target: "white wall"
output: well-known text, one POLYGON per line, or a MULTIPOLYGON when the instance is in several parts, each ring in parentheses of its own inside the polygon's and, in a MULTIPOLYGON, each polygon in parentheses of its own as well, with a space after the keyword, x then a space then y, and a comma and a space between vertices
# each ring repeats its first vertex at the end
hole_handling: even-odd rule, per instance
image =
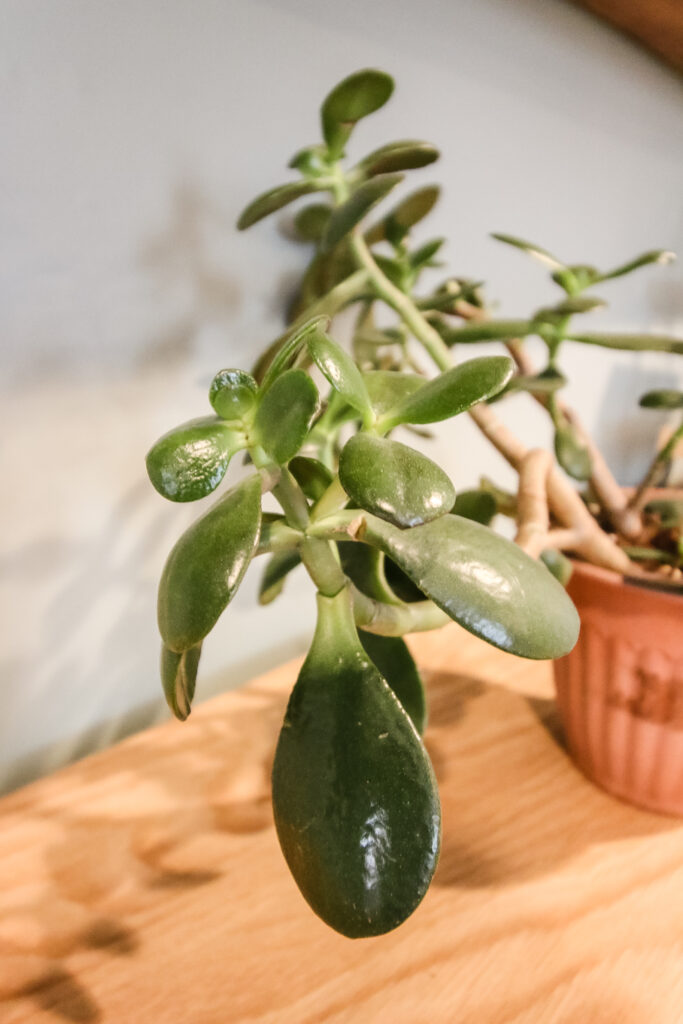
MULTIPOLYGON (((332 3, 327 0, 117 0, 5 0, 0 9, 0 223, 2 416, 0 772, 10 786, 166 714, 158 692, 155 584, 169 545, 198 510, 165 504, 146 481, 142 457, 150 443, 170 426, 207 410, 204 390, 221 365, 249 365, 256 350, 278 331, 282 297, 303 256, 266 223, 241 236, 232 228, 239 209, 258 191, 283 179, 285 161, 298 146, 316 140, 318 100, 337 79, 361 66, 380 65, 398 78, 391 106, 358 128, 352 152, 359 153, 393 137, 422 136, 442 146, 442 162, 414 177, 446 184, 438 230, 452 237, 448 255, 453 271, 486 277, 505 314, 523 313, 552 297, 541 270, 486 237, 494 229, 525 234, 572 260, 607 264, 656 245, 683 249, 681 175, 683 144, 680 81, 636 48, 576 9, 546 0, 440 0, 332 3)), ((206 645, 200 684, 202 698, 302 649, 313 606, 304 579, 292 583, 288 598, 263 612, 255 604, 256 573, 251 573, 239 597, 206 645)), ((574 351, 568 361, 576 377, 570 393, 605 443, 624 481, 635 479, 659 421, 633 410, 617 428, 615 414, 668 372, 663 359, 574 351)), ((603 327, 682 329, 683 279, 677 268, 643 274, 608 288, 614 309, 593 318, 603 327)), ((463 422, 438 442, 460 486, 500 464, 463 422)), ((544 423, 516 399, 508 414, 528 440, 546 436, 544 423)))

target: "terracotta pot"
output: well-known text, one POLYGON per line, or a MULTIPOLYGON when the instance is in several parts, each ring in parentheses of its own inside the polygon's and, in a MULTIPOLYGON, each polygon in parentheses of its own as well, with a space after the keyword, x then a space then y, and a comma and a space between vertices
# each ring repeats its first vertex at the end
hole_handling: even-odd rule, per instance
POLYGON ((619 574, 577 562, 568 590, 581 615, 581 633, 574 651, 554 663, 559 708, 570 752, 585 775, 605 790, 636 805, 659 812, 683 816, 683 596, 627 583, 619 574))

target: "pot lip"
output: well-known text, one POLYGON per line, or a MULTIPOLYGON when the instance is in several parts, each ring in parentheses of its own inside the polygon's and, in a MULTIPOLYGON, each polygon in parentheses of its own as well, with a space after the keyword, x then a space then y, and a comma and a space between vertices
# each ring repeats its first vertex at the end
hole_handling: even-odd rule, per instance
POLYGON ((675 602, 683 601, 683 590, 673 585, 668 585, 645 575, 641 579, 634 576, 627 576, 614 570, 592 564, 569 555, 574 572, 584 577, 601 583, 614 589, 620 589, 624 588, 636 591, 642 594, 647 593, 675 602))

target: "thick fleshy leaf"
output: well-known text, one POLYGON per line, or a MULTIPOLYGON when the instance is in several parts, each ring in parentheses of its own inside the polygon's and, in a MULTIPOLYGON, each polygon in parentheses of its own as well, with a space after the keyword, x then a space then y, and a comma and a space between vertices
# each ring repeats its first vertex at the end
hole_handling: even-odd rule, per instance
POLYGON ((292 369, 285 372, 275 380, 262 397, 254 422, 254 431, 264 449, 278 465, 283 465, 296 455, 303 443, 318 409, 319 400, 316 387, 310 376, 302 370, 292 369))
POLYGON ((299 326, 295 328, 283 339, 278 339, 277 348, 273 350, 269 364, 262 377, 261 384, 261 394, 265 393, 275 380, 287 369, 298 354, 310 336, 324 330, 329 325, 330 319, 326 316, 317 316, 309 319, 299 326))
POLYGON ((437 266, 434 257, 446 241, 444 238, 435 238, 425 243, 409 255, 410 266, 417 270, 426 267, 433 266, 437 266))
POLYGON ((455 515, 477 522, 485 526, 489 525, 499 510, 495 497, 489 491, 472 489, 460 492, 456 497, 452 510, 455 515))
POLYGON ((261 605, 267 605, 276 599, 283 590, 286 578, 292 570, 296 568, 301 562, 301 557, 298 551, 287 550, 273 553, 269 559, 264 570, 261 580, 258 600, 261 605))
POLYGON ((218 486, 224 477, 231 458, 238 451, 245 447, 245 437, 228 426, 221 420, 214 416, 195 419, 187 422, 164 435, 150 450, 145 458, 149 477, 156 490, 169 500, 180 502, 194 501, 206 496, 218 486))
POLYGON ((404 400, 381 420, 379 428, 385 431, 401 423, 426 424, 444 420, 465 411, 475 404, 491 397, 501 391, 511 377, 513 370, 512 360, 505 356, 491 356, 469 360, 439 375, 404 400))
POLYGON ((252 475, 244 480, 225 495, 207 512, 188 528, 175 544, 167 560, 160 582, 158 598, 158 620, 160 632, 166 646, 178 654, 197 645, 210 631, 236 592, 258 544, 261 519, 261 481, 259 475, 252 475))
POLYGON ((504 340, 523 337, 537 333, 539 324, 528 320, 487 320, 485 321, 468 323, 460 327, 445 330, 442 334, 444 341, 450 346, 460 343, 473 343, 490 340, 504 340))
POLYGON ((567 586, 573 572, 572 561, 559 551, 551 548, 543 551, 540 556, 542 562, 563 587, 567 586))
POLYGON ((331 206, 321 203, 307 206, 300 210, 294 220, 294 228, 298 237, 303 241, 319 243, 324 235, 332 210, 331 206))
POLYGON ((544 323, 555 325, 565 321, 567 317, 580 313, 586 313, 602 308, 606 305, 605 301, 596 297, 580 296, 571 296, 552 307, 542 308, 535 313, 532 319, 533 324, 544 323))
POLYGON ((244 230, 263 218, 280 209, 299 198, 319 190, 317 185, 309 181, 296 181, 276 187, 258 196, 244 210, 237 221, 237 229, 244 230))
POLYGON ((600 275, 600 280, 610 280, 627 274, 641 267, 653 264, 667 265, 676 260, 675 252, 667 250, 653 250, 645 253, 628 262, 600 275))
POLYGON ((643 395, 639 401, 639 405, 644 408, 650 408, 670 410, 683 408, 683 392, 676 389, 660 389, 650 391, 643 395))
POLYGON ((450 511, 455 500, 455 493, 452 483, 440 467, 425 456, 411 448, 393 440, 364 433, 353 435, 342 450, 339 465, 339 476, 342 485, 354 504, 401 527, 412 527, 429 521, 450 511))
POLYGON ((209 400, 214 409, 219 416, 228 421, 241 421, 252 409, 255 401, 257 390, 257 383, 251 375, 239 369, 225 369, 218 372, 213 379, 209 391, 209 400))
POLYGON ((670 336, 608 333, 572 333, 566 337, 570 340, 580 343, 621 350, 634 351, 664 351, 683 355, 683 339, 670 336))
POLYGON ((403 140, 387 144, 374 151, 361 161, 357 169, 365 175, 372 176, 380 174, 404 171, 423 167, 434 162, 440 155, 438 149, 429 143, 416 140, 403 140))
POLYGON ((405 237, 413 226, 426 217, 435 204, 440 194, 439 186, 431 185, 419 189, 409 195, 381 221, 368 230, 365 236, 367 242, 371 245, 386 239, 395 245, 400 243, 405 237))
POLYGON ((322 249, 329 251, 357 226, 371 209, 385 197, 404 177, 400 174, 387 174, 375 177, 361 184, 344 203, 334 209, 330 217, 322 239, 322 249))
POLYGON ((183 721, 189 716, 194 695, 197 672, 201 651, 201 644, 180 653, 176 653, 162 644, 161 661, 160 667, 163 689, 169 707, 173 713, 179 720, 183 721))
POLYGON ((400 637, 391 637, 359 631, 359 637, 366 652, 375 666, 391 688, 404 709, 411 719, 418 733, 423 734, 427 723, 427 701, 422 679, 412 656, 404 640, 400 637))
POLYGON ((321 331, 316 331, 307 340, 308 350, 311 357, 331 385, 349 404, 366 418, 372 418, 372 408, 362 374, 350 356, 335 342, 321 331))
POLYGON ((554 438, 554 446, 557 459, 562 468, 573 478, 580 481, 585 481, 590 477, 592 469, 592 462, 589 450, 582 442, 570 424, 564 424, 556 428, 554 438))
POLYGON ((321 115, 323 136, 333 156, 340 154, 356 122, 381 108, 389 100, 394 88, 394 81, 387 73, 374 69, 364 69, 350 75, 337 84, 326 97, 321 108, 321 115))
POLYGON ((396 595, 390 587, 385 575, 385 557, 383 553, 375 548, 349 541, 341 541, 337 544, 342 568, 345 574, 360 592, 376 601, 393 604, 398 603, 396 595))
POLYGON ((534 561, 518 547, 482 525, 457 516, 447 515, 424 525, 407 530, 401 530, 377 518, 368 517, 362 539, 380 548, 409 576, 420 590, 460 625, 495 646, 523 657, 542 659, 560 657, 572 649, 578 635, 579 621, 575 608, 563 589, 540 562, 534 561))
POLYGON ((370 400, 376 415, 380 417, 397 406, 405 399, 425 385, 426 379, 413 373, 384 370, 373 370, 364 372, 363 377, 370 400))
POLYGON ((344 590, 334 598, 318 597, 318 622, 313 642, 291 696, 277 747, 273 769, 273 809, 279 841, 295 881, 313 910, 331 927, 350 938, 385 934, 402 923, 415 909, 427 891, 438 859, 440 836, 440 809, 435 779, 426 751, 408 715, 361 645, 354 627, 349 596, 344 590))
POLYGON ((566 269, 566 265, 559 260, 545 249, 535 244, 504 233, 492 233, 491 237, 504 243, 519 249, 536 258, 548 266, 556 270, 566 269))
POLYGON ((302 456, 297 456, 290 461, 288 468, 308 499, 314 502, 319 500, 332 482, 333 476, 330 470, 323 463, 316 459, 302 456))

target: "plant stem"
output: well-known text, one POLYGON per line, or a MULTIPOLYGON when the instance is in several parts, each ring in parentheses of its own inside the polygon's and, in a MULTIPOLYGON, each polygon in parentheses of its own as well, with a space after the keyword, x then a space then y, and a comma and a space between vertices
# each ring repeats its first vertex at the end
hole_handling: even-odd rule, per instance
POLYGON ((450 617, 432 602, 428 600, 398 605, 379 602, 367 597, 351 585, 356 624, 366 631, 387 636, 401 636, 413 632, 427 631, 442 627, 451 621, 450 617))
POLYGON ((645 476, 628 503, 628 507, 635 512, 640 513, 647 501, 647 491, 658 483, 666 464, 673 454, 678 442, 683 436, 683 422, 682 422, 666 443, 655 455, 645 476))
MULTIPOLYGON (((346 582, 346 578, 336 558, 334 546, 328 541, 313 537, 307 537, 302 541, 300 549, 303 563, 320 593, 328 597, 333 597, 342 589, 346 582)), ((283 469, 280 480, 273 492, 283 509, 290 525, 300 531, 306 531, 310 521, 308 505, 304 494, 289 470, 283 469)))

